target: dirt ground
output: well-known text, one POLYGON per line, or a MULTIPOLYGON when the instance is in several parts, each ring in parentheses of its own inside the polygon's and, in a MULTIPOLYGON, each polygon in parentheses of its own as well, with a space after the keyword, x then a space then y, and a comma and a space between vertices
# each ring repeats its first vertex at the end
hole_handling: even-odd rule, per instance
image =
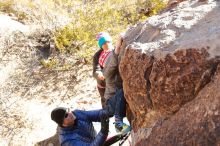
MULTIPOLYGON (((28 26, 14 20, 9 16, 0 14, 0 70, 0 116, 0 146, 33 146, 38 142, 46 139, 52 136, 56 133, 56 125, 50 118, 50 113, 55 107, 62 106, 71 108, 72 110, 77 109, 87 110, 100 109, 101 107, 100 97, 96 88, 96 82, 92 75, 92 67, 82 63, 77 65, 77 61, 71 70, 65 71, 61 71, 44 68, 39 62, 39 53, 35 49, 37 45, 36 40, 33 36, 37 37, 40 33, 44 33, 43 31, 39 31, 39 26, 28 26)), ((115 121, 112 117, 110 123, 110 136, 116 134, 113 123, 115 121)), ((100 129, 100 123, 94 123, 97 133, 100 129)), ((72 56, 69 56, 68 60, 73 61, 70 63, 74 64, 74 59, 71 60, 72 56)))

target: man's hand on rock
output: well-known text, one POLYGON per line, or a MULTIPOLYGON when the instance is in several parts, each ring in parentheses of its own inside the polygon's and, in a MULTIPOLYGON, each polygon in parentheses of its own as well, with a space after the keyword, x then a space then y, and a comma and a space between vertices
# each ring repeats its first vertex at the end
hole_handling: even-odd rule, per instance
POLYGON ((115 50, 115 54, 117 54, 118 55, 120 51, 121 46, 124 38, 124 33, 121 33, 119 36, 116 46, 115 50))

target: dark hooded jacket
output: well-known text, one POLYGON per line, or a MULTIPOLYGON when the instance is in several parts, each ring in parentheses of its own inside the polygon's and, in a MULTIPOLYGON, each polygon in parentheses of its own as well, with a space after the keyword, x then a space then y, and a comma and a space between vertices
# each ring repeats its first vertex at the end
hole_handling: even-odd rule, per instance
POLYGON ((97 84, 100 86, 104 88, 105 86, 105 80, 100 80, 98 77, 98 75, 101 71, 102 73, 103 68, 100 66, 99 61, 99 57, 101 53, 103 50, 104 49, 101 49, 97 51, 93 57, 93 77, 97 80, 97 84))

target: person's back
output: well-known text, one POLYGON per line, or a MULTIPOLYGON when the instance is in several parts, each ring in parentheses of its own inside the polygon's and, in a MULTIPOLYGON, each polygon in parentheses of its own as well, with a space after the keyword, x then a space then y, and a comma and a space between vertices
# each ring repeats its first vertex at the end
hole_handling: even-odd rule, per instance
POLYGON ((108 58, 106 62, 107 66, 111 65, 111 68, 107 68, 109 67, 103 69, 103 73, 105 77, 106 87, 104 96, 107 101, 110 97, 111 97, 115 95, 116 89, 116 85, 115 87, 116 81, 116 76, 118 73, 118 71, 117 66, 112 66, 117 64, 113 64, 112 61, 113 61, 112 59, 114 54, 113 54, 114 52, 112 51, 108 58), (108 72, 110 72, 108 69, 112 70, 111 71, 112 72, 111 73, 108 72), (106 75, 106 74, 106 73, 110 73, 108 75, 106 75))
POLYGON ((120 45, 122 42, 122 38, 120 38, 119 42, 116 47, 116 49, 111 51, 111 53, 106 60, 105 67, 103 69, 103 74, 105 78, 106 86, 105 92, 104 96, 106 100, 110 98, 115 95, 116 91, 123 88, 122 84, 122 80, 120 76, 119 69, 119 64, 118 53, 120 52, 115 53, 116 50, 118 51, 121 46, 120 45))

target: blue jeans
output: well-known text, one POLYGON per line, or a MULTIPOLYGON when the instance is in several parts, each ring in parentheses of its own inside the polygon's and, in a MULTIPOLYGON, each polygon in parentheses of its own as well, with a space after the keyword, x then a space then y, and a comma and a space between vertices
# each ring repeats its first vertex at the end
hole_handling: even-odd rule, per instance
POLYGON ((123 120, 123 117, 127 116, 126 115, 126 101, 124 97, 124 94, 123 89, 116 89, 116 91, 115 95, 107 100, 106 105, 108 107, 106 107, 109 113, 109 116, 113 116, 114 114, 115 118, 116 118, 120 120, 123 120))

